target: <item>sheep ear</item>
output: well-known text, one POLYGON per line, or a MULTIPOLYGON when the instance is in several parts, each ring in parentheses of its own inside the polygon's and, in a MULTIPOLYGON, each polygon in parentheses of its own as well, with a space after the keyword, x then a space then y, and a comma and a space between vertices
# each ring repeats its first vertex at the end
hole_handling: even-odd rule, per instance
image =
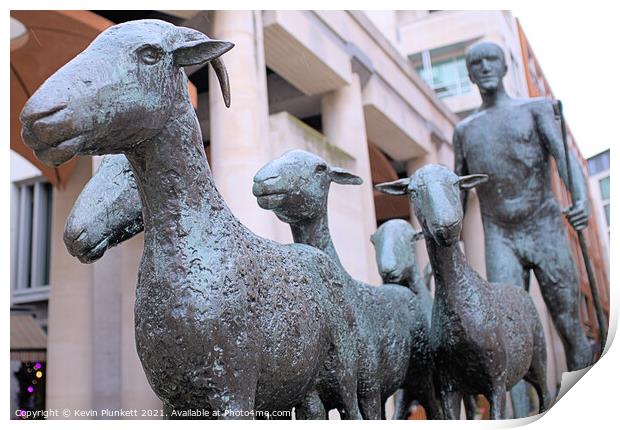
POLYGON ((205 35, 198 31, 187 28, 181 28, 180 40, 173 49, 174 61, 177 66, 182 67, 200 64, 211 61, 225 53, 234 47, 234 44, 230 42, 210 39, 205 35))
POLYGON ((465 190, 469 190, 478 186, 479 185, 487 182, 489 178, 487 174, 470 174, 472 175, 460 176, 458 181, 460 188, 465 190))
POLYGON ((407 188, 409 184, 409 178, 404 178, 395 181, 383 183, 375 185, 376 190, 386 194, 393 195, 405 195, 407 192, 407 188))
POLYGON ((413 234, 410 239, 411 245, 413 247, 415 247, 418 240, 424 239, 424 235, 422 230, 415 230, 414 228, 413 234))
POLYGON ((361 185, 363 182, 362 178, 356 175, 341 168, 337 167, 329 167, 329 175, 331 180, 336 183, 346 185, 361 185))
POLYGON ((424 234, 422 230, 414 230, 413 240, 414 242, 419 240, 424 239, 424 234))

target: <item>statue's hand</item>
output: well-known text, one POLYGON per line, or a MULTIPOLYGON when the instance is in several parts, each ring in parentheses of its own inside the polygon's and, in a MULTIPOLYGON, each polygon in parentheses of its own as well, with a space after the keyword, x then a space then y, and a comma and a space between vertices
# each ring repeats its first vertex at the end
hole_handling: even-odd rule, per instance
POLYGON ((577 232, 587 227, 590 213, 589 203, 585 200, 577 200, 571 207, 564 209, 563 213, 565 214, 569 222, 577 232))

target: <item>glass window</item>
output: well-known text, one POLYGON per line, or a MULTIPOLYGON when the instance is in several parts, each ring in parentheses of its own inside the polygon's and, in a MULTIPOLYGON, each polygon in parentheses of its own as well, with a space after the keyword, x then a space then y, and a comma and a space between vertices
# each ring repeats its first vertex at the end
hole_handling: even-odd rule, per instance
POLYGON ((608 227, 610 224, 610 204, 607 204, 605 205, 604 206, 605 213, 607 225, 608 227))
POLYGON ((610 178, 608 175, 607 177, 600 179, 599 183, 600 185, 601 196, 602 200, 608 200, 610 195, 610 178))
POLYGON ((416 69, 420 75, 425 81, 437 94, 441 98, 459 95, 467 93, 472 90, 472 85, 469 79, 464 55, 432 63, 431 69, 425 69, 422 65, 416 69))
POLYGON ((593 157, 588 160, 588 168, 590 175, 595 175, 606 170, 609 170, 610 164, 610 154, 609 150, 604 152, 593 157))
POLYGON ((17 185, 17 202, 18 206, 16 236, 16 259, 13 276, 13 284, 16 291, 26 291, 30 289, 49 285, 51 231, 52 187, 48 182, 38 180, 17 185))

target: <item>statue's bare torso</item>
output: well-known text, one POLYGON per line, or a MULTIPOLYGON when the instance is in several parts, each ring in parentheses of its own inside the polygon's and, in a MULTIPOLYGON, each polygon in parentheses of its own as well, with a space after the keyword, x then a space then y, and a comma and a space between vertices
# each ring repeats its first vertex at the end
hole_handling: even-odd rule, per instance
POLYGON ((549 154, 537 128, 538 116, 546 114, 541 108, 550 101, 540 99, 528 100, 512 99, 504 104, 476 112, 459 124, 456 131, 462 147, 463 155, 469 173, 483 173, 489 175, 490 179, 488 183, 480 186, 478 194, 483 218, 489 218, 497 224, 515 226, 533 216, 543 203, 553 198, 550 183, 549 170, 549 154))

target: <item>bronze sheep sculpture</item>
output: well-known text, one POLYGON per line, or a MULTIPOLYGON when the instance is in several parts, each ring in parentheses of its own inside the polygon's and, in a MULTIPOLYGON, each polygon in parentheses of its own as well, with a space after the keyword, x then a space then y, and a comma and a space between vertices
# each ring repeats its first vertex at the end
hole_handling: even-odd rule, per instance
POLYGON ((21 114, 23 139, 41 160, 57 166, 78 155, 124 154, 129 161, 141 196, 145 243, 136 292, 135 322, 137 350, 148 380, 170 415, 178 410, 199 409, 218 411, 221 418, 249 417, 245 413, 226 415, 225 411, 285 410, 304 404, 308 395, 336 404, 344 418, 361 418, 357 398, 357 343, 350 334, 357 321, 347 298, 351 292, 333 260, 315 248, 299 244, 283 246, 253 234, 233 216, 215 187, 205 155, 198 121, 189 99, 186 76, 181 67, 211 62, 218 74, 226 101, 230 95, 224 66, 219 57, 234 46, 230 43, 211 39, 197 31, 156 20, 140 20, 112 26, 98 36, 86 50, 56 72, 30 97, 21 114))
MULTIPOLYGON (((353 279, 343 268, 346 277, 354 286, 351 298, 359 314, 359 321, 366 321, 366 326, 360 326, 360 344, 366 345, 368 349, 359 353, 368 355, 363 360, 359 380, 364 382, 358 395, 360 402, 367 396, 375 397, 371 404, 379 408, 384 417, 383 404, 401 386, 407 391, 419 386, 425 394, 421 399, 429 417, 433 419, 442 419, 442 411, 431 387, 426 386, 423 374, 429 360, 427 323, 423 314, 423 306, 412 291, 399 285, 389 284, 377 287, 353 279)), ((253 192, 261 208, 272 210, 280 220, 289 224, 295 242, 308 244, 323 250, 342 266, 333 244, 329 229, 327 203, 331 183, 357 185, 362 183, 361 178, 341 168, 332 166, 319 156, 303 150, 292 150, 265 165, 254 177, 253 192)))
POLYGON ((233 215, 215 186, 205 154, 199 122, 189 98, 184 67, 211 64, 217 76, 226 106, 231 105, 228 75, 221 56, 234 47, 233 43, 211 39, 198 31, 157 20, 137 20, 113 26, 101 33, 84 51, 52 75, 28 100, 21 114, 23 140, 44 163, 57 166, 81 155, 105 155, 99 169, 78 197, 65 226, 64 241, 70 253, 86 264, 98 260, 107 250, 144 230, 144 248, 136 287, 135 334, 137 351, 150 386, 163 403, 166 418, 186 418, 189 411, 202 410, 219 419, 252 418, 254 412, 295 411, 297 419, 326 419, 329 409, 337 409, 343 419, 385 419, 385 401, 402 388, 393 418, 404 419, 411 401, 420 401, 431 419, 458 418, 463 396, 470 419, 474 395, 483 394, 490 400, 492 419, 504 418, 505 392, 523 378, 537 390, 540 413, 551 405, 546 383, 546 349, 541 323, 529 294, 521 287, 486 282, 468 264, 458 245, 463 219, 460 192, 486 181, 485 175, 458 176, 442 166, 425 165, 410 177, 376 186, 380 192, 409 196, 422 229, 435 278, 434 300, 418 271, 412 242, 420 237, 406 221, 392 219, 371 236, 384 285, 374 286, 353 279, 340 262, 329 231, 327 203, 331 183, 358 185, 362 179, 306 151, 293 150, 264 166, 254 177, 253 192, 261 208, 272 211, 291 228, 295 243, 284 245, 255 235, 233 215))
POLYGON ((534 304, 526 291, 513 285, 489 283, 474 271, 468 263, 458 244, 463 222, 463 215, 460 199, 460 189, 470 189, 487 180, 486 175, 477 174, 459 177, 444 166, 425 165, 408 178, 376 185, 379 191, 393 195, 408 195, 422 228, 435 278, 435 296, 432 315, 430 340, 435 366, 435 383, 448 419, 458 419, 461 401, 464 395, 485 394, 491 406, 491 419, 501 419, 504 415, 505 392, 523 378, 534 386, 539 398, 539 413, 547 409, 549 401, 546 382, 546 350, 544 333, 534 304))

